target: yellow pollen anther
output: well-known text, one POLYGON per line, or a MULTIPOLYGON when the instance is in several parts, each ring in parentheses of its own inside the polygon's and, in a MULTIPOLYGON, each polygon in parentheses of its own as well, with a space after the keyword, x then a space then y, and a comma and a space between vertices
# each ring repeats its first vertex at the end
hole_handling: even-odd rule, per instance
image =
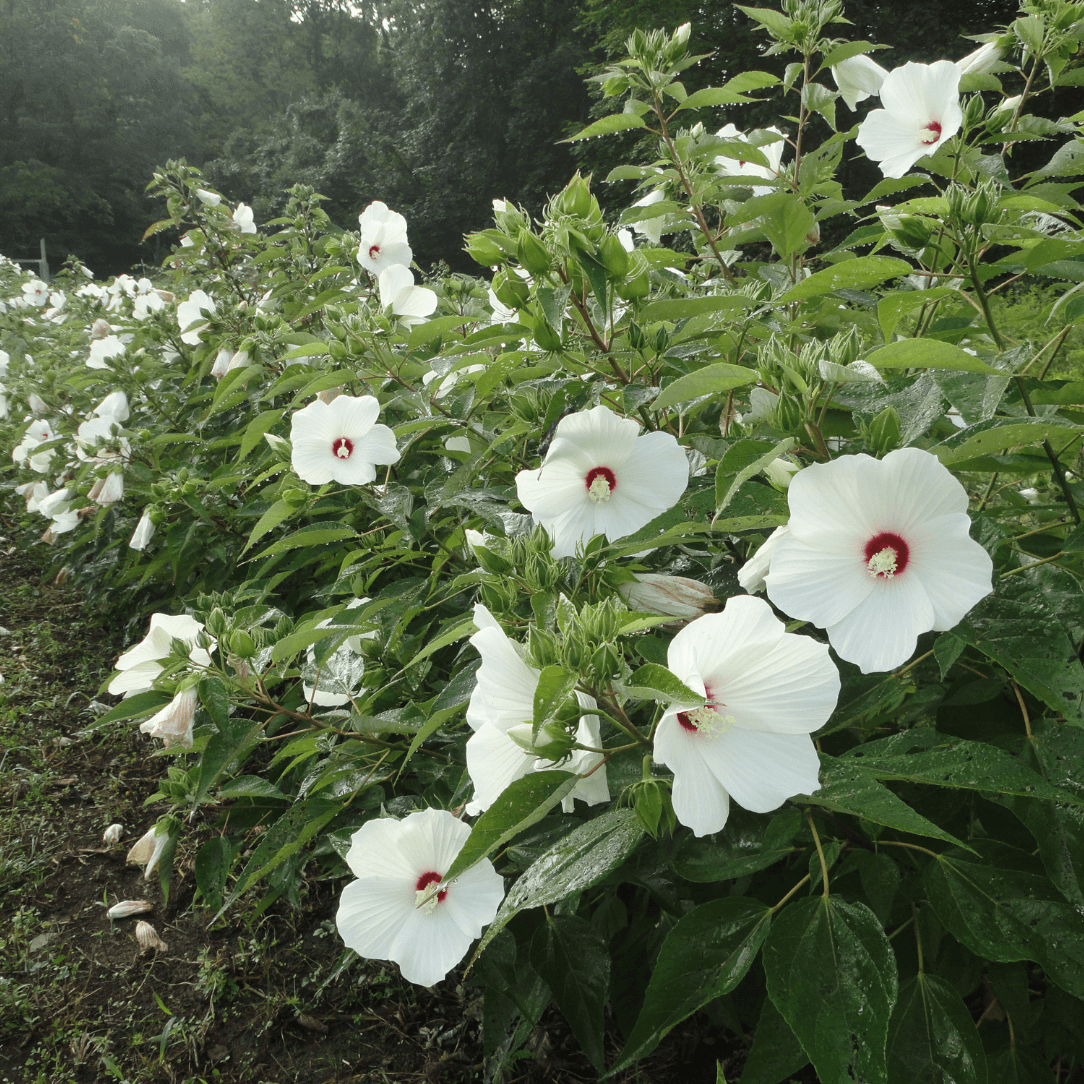
POLYGON ((897 562, 898 556, 896 550, 891 547, 886 547, 871 556, 866 564, 870 575, 875 577, 880 576, 891 578, 897 570, 897 562))
POLYGON ((920 142, 927 145, 937 142, 940 137, 940 131, 931 127, 927 127, 919 130, 918 137, 920 142))
POLYGON ((430 913, 435 910, 439 902, 439 893, 437 884, 432 884, 424 888, 416 891, 416 908, 426 914, 430 913))
POLYGON ((609 482, 601 473, 592 482, 588 490, 588 494, 591 499, 596 502, 601 502, 610 499, 612 491, 609 482))
POLYGON ((711 736, 720 736, 725 733, 736 723, 736 719, 732 716, 722 714, 710 705, 705 705, 683 713, 686 719, 693 724, 700 733, 711 736))

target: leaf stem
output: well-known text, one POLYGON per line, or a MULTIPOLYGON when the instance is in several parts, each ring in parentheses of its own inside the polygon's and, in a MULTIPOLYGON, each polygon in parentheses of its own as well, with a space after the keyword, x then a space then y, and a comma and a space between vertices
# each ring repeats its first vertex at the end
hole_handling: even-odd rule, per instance
POLYGON ((800 881, 796 883, 776 905, 770 910, 773 915, 786 904, 810 879, 810 875, 806 874, 800 881))
POLYGON ((810 809, 805 809, 805 815, 809 825, 820 862, 823 884, 823 888, 822 895, 826 900, 829 896, 829 882, 827 866, 819 836, 810 809))

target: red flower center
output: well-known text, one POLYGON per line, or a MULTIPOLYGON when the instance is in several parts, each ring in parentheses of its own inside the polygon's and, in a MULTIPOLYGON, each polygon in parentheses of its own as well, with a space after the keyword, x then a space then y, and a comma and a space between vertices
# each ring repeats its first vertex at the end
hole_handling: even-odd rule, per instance
MULTIPOLYGON (((433 885, 440 883, 442 879, 442 875, 434 871, 430 871, 422 874, 417 881, 415 891, 420 892, 424 891, 433 885)), ((435 898, 437 903, 442 903, 447 896, 448 890, 444 889, 438 892, 435 898)))
POLYGON ((607 501, 617 486, 617 480, 613 471, 609 467, 599 466, 591 469, 585 477, 585 487, 590 498, 596 502, 607 501))
POLYGON ((935 143, 940 139, 942 131, 942 126, 940 122, 935 120, 930 120, 924 128, 919 131, 919 141, 925 145, 929 145, 935 143))
POLYGON ((379 258, 381 250, 379 245, 375 244, 368 249, 369 258, 374 261, 379 258))
POLYGON ((353 443, 343 435, 332 442, 332 451, 336 458, 347 459, 351 456, 353 449, 353 443))
POLYGON ((726 714, 726 705, 715 698, 713 689, 705 687, 706 704, 677 714, 677 718, 680 725, 687 731, 708 736, 720 736, 730 729, 735 720, 726 714))
POLYGON ((882 578, 890 578, 903 572, 909 563, 909 546, 899 535, 889 532, 881 532, 868 541, 865 547, 865 559, 870 575, 882 578))

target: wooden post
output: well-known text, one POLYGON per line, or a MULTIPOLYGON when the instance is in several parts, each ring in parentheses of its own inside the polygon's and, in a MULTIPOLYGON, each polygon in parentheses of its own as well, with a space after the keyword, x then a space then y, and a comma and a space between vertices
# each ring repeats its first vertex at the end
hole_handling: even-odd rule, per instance
POLYGON ((45 238, 40 238, 40 246, 39 277, 46 283, 50 283, 50 271, 47 258, 46 243, 45 238))

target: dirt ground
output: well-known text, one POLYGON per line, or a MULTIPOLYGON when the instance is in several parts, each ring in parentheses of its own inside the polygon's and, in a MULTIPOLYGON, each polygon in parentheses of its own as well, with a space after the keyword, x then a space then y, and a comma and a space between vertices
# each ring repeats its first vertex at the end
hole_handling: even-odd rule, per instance
MULTIPOLYGON (((44 555, 15 549, 9 537, 0 539, 0 846, 0 1084, 67 1084, 116 1080, 133 1084, 400 1082, 504 1081, 508 1084, 570 1084, 597 1078, 552 1006, 532 1035, 528 1051, 498 1075, 482 1056, 480 988, 454 974, 430 992, 402 981, 396 968, 356 959, 340 970, 343 951, 332 921, 341 882, 312 879, 297 911, 280 901, 260 916, 240 915, 209 930, 210 911, 195 905, 192 861, 199 838, 181 843, 169 902, 124 859, 128 849, 165 808, 145 803, 168 765, 132 723, 88 732, 103 707, 94 699, 122 644, 82 603, 77 591, 43 579, 44 555), (141 952, 134 930, 139 919, 148 920, 167 948, 141 952), (106 909, 122 900, 147 900, 151 912, 111 921, 106 909), (101 834, 112 823, 124 825, 121 841, 107 848, 101 834)), ((747 1042, 700 1014, 673 1032, 655 1054, 615 1080, 619 1084, 715 1084, 721 1058, 727 1080, 736 1080, 747 1042)))

